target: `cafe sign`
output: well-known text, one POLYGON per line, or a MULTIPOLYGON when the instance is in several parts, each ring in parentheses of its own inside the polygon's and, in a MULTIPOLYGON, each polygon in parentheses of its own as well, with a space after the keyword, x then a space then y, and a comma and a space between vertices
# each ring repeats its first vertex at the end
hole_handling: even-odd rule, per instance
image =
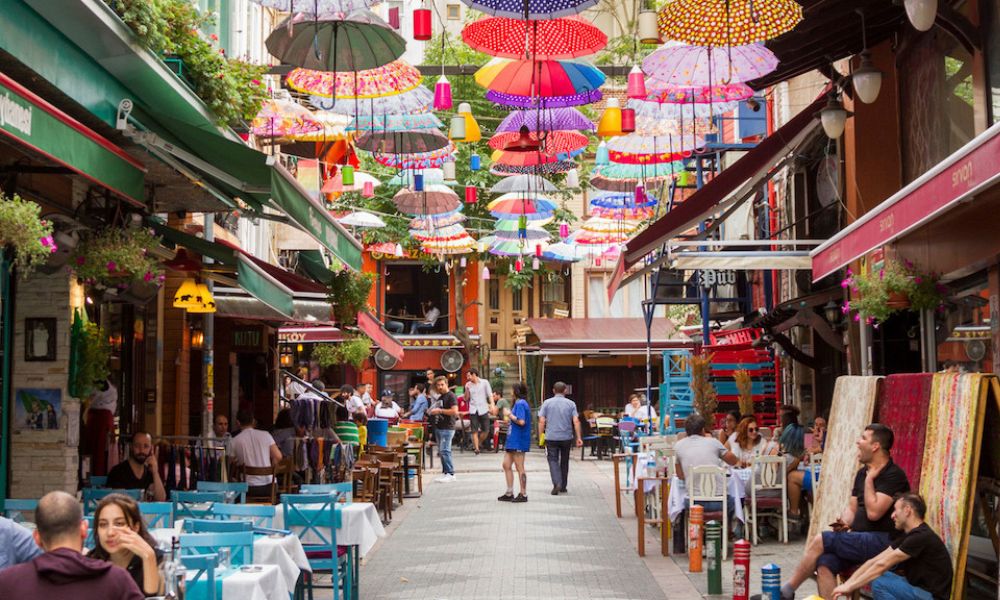
POLYGON ((458 348, 462 346, 456 338, 450 336, 445 338, 437 337, 432 338, 426 337, 408 337, 400 339, 400 343, 405 347, 420 348, 458 348))
POLYGON ((232 332, 232 349, 235 351, 250 351, 254 352, 266 350, 267 335, 262 326, 244 326, 234 328, 232 332))

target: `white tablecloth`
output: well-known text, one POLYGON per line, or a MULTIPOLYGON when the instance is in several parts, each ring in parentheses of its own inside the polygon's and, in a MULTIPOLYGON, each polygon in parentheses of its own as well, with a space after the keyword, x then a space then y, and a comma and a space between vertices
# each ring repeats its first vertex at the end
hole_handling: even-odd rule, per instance
MULTIPOLYGON (((731 476, 727 476, 727 491, 734 503, 734 517, 745 522, 745 517, 742 502, 745 497, 751 469, 730 469, 731 476)), ((668 513, 671 521, 676 521, 682 511, 688 508, 688 497, 685 482, 676 476, 672 478, 668 500, 668 513)))
POLYGON ((245 572, 237 570, 222 577, 222 600, 287 600, 290 596, 290 590, 280 572, 278 567, 274 565, 261 565, 261 572, 245 572))
MULTIPOLYGON (((370 503, 347 503, 337 504, 336 509, 341 513, 341 527, 336 530, 337 544, 345 546, 349 545, 358 546, 359 556, 364 557, 375 544, 378 538, 385 537, 385 531, 374 504, 370 503)), ((285 529, 283 511, 279 508, 273 522, 274 529, 285 529)), ((304 536, 305 543, 320 543, 319 539, 314 537, 313 533, 309 533, 304 536)))

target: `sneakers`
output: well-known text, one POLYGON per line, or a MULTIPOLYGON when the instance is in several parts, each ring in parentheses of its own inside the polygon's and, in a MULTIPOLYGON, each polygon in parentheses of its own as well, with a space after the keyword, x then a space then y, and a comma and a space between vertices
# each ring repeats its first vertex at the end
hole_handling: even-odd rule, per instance
POLYGON ((510 501, 513 503, 524 503, 528 501, 527 496, 522 493, 512 500, 510 501))
POLYGON ((514 501, 515 496, 511 493, 506 493, 503 495, 498 497, 497 500, 501 502, 510 502, 514 501))
POLYGON ((452 474, 446 474, 442 476, 435 479, 436 482, 443 483, 450 483, 456 480, 455 476, 452 474))
POLYGON ((551 495, 556 496, 558 495, 560 490, 559 489, 558 487, 553 487, 551 493, 551 495))

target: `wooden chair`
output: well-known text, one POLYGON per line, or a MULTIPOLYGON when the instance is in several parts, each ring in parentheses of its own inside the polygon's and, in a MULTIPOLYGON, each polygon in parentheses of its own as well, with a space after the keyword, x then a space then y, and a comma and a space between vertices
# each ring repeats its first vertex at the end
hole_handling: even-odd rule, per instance
POLYGON ((418 492, 422 495, 422 481, 424 458, 426 448, 423 428, 410 430, 409 442, 405 449, 410 456, 410 461, 406 469, 405 476, 410 477, 411 475, 416 476, 418 492))
POLYGON ((713 502, 722 503, 721 511, 704 510, 704 519, 706 523, 711 520, 719 520, 722 524, 722 541, 723 559, 728 558, 728 532, 729 528, 728 515, 728 496, 726 484, 726 470, 721 467, 704 465, 694 467, 691 474, 685 473, 689 502, 689 509, 697 502, 713 502))
POLYGON ((753 524, 753 544, 757 545, 759 541, 758 528, 759 516, 759 509, 780 516, 782 522, 781 539, 784 543, 788 544, 787 475, 784 456, 759 456, 752 459, 751 512, 750 518, 753 524), (768 491, 780 493, 780 497, 769 494, 759 494, 768 491))
POLYGON ((355 486, 354 498, 355 502, 370 502, 381 509, 383 514, 383 520, 387 522, 391 519, 391 499, 387 504, 383 499, 383 489, 380 484, 379 479, 379 467, 366 464, 359 466, 357 464, 352 474, 355 481, 360 485, 355 486))
POLYGON ((637 510, 637 516, 638 538, 637 543, 639 556, 645 556, 645 529, 647 525, 654 524, 659 525, 661 529, 661 556, 669 556, 669 541, 672 536, 672 525, 668 515, 668 501, 671 476, 664 476, 660 477, 637 477, 636 501, 637 507, 644 507, 646 503, 645 482, 650 481, 659 481, 660 504, 657 517, 647 518, 643 509, 637 510))
POLYGON ((242 470, 244 477, 251 476, 271 476, 271 483, 268 487, 268 492, 262 494, 252 488, 248 488, 247 499, 248 502, 268 502, 273 505, 277 504, 278 498, 277 486, 278 479, 275 466, 257 467, 243 466, 242 470))
POLYGON ((399 453, 392 451, 387 452, 380 452, 375 455, 380 464, 380 477, 384 483, 388 483, 390 502, 394 491, 396 493, 400 506, 403 502, 403 478, 405 474, 402 467, 402 459, 399 453))
POLYGON ((277 485, 279 497, 282 494, 293 494, 297 492, 297 486, 294 485, 292 476, 295 471, 294 457, 289 456, 283 458, 275 467, 275 477, 277 485))

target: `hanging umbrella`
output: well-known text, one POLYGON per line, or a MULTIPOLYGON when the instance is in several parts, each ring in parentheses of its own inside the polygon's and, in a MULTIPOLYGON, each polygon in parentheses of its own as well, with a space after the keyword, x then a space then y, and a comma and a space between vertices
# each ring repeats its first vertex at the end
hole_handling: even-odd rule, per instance
POLYGON ((354 174, 354 184, 344 186, 341 170, 335 176, 325 181, 320 191, 325 194, 338 194, 363 190, 365 183, 371 183, 374 187, 378 187, 382 184, 376 177, 366 172, 356 171, 354 174))
POLYGON ((627 102, 627 107, 636 111, 637 118, 670 119, 692 120, 706 118, 727 113, 737 109, 740 101, 746 100, 754 96, 754 91, 744 83, 739 83, 717 86, 705 86, 692 88, 671 85, 651 79, 648 87, 649 93, 645 99, 636 99, 630 98, 627 102))
POLYGON ((469 235, 461 224, 454 224, 437 229, 410 229, 408 233, 415 239, 422 242, 429 240, 436 239, 442 240, 458 238, 469 235))
POLYGON ((496 151, 493 156, 493 161, 495 166, 500 165, 506 166, 531 167, 556 162, 555 157, 547 156, 541 152, 528 152, 496 151))
POLYGON ((621 220, 643 221, 652 217, 655 210, 651 207, 639 207, 637 208, 591 208, 591 215, 608 219, 621 220))
POLYGON ((708 134, 713 134, 719 132, 712 120, 702 119, 684 121, 669 119, 654 119, 646 117, 637 117, 635 131, 632 135, 643 137, 656 136, 689 136, 702 138, 708 134))
POLYGON ((543 260, 562 262, 577 262, 583 258, 583 254, 575 244, 564 242, 558 242, 548 246, 543 252, 542 256, 543 260))
POLYGON ((513 18, 535 20, 566 16, 581 13, 588 8, 597 4, 599 0, 461 0, 468 6, 474 9, 488 14, 513 18))
POLYGON ((413 215, 429 215, 447 213, 454 210, 460 206, 460 200, 457 194, 446 186, 432 184, 425 186, 424 192, 418 192, 408 189, 402 189, 394 195, 393 202, 399 211, 405 213, 413 215))
POLYGON ((505 176, 525 174, 531 174, 535 175, 548 174, 564 173, 578 167, 573 161, 556 161, 533 165, 518 165, 494 164, 490 169, 490 173, 499 176, 505 176))
POLYGON ((251 123, 251 133, 257 137, 268 138, 276 138, 316 132, 323 129, 323 125, 316 121, 310 111, 287 97, 280 96, 265 101, 251 123))
POLYGON ((663 38, 701 46, 736 46, 765 42, 791 30, 802 20, 802 7, 793 0, 676 0, 665 4, 658 16, 659 28, 663 38))
POLYGON ((358 71, 337 72, 321 71, 299 68, 293 69, 286 78, 287 87, 302 93, 325 98, 371 98, 397 95, 415 88, 420 85, 423 79, 418 69, 401 60, 396 60, 380 67, 358 71))
POLYGON ((490 189, 490 192, 496 194, 502 194, 514 192, 531 192, 535 193, 554 192, 558 190, 557 186, 549 181, 536 175, 515 175, 515 176, 504 178, 490 189))
POLYGON ((535 110, 522 110, 512 111, 501 123, 496 129, 496 132, 518 132, 522 126, 527 126, 530 132, 561 130, 578 130, 595 131, 596 125, 576 108, 562 108, 535 110))
POLYGON ((467 234, 460 238, 449 240, 429 240, 422 243, 421 248, 425 253, 430 254, 457 255, 466 254, 472 251, 476 244, 476 240, 467 234))
POLYGON ((410 229, 425 230, 436 229, 460 223, 465 221, 466 217, 461 211, 461 207, 453 211, 436 215, 430 215, 422 217, 416 217, 409 222, 410 229))
POLYGON ((510 95, 551 97, 579 94, 597 90, 605 82, 605 75, 598 69, 586 63, 574 61, 535 61, 496 59, 478 70, 475 75, 476 83, 492 91, 510 95))
POLYGON ((499 105, 525 109, 538 108, 559 108, 577 106, 598 102, 604 97, 600 89, 581 93, 562 96, 544 97, 519 95, 490 90, 485 95, 487 100, 499 105))
POLYGON ((451 186, 458 186, 458 181, 445 181, 443 169, 438 168, 426 168, 422 169, 407 169, 401 170, 385 182, 386 185, 397 187, 413 187, 413 174, 420 173, 423 177, 424 184, 441 184, 451 186))
POLYGON ((399 169, 420 169, 441 167, 445 163, 455 161, 453 154, 455 150, 454 144, 450 144, 446 147, 432 152, 413 154, 388 154, 374 153, 373 158, 382 165, 399 169))
POLYGON ((670 150, 677 152, 696 149, 704 147, 705 141, 703 137, 691 135, 677 136, 672 135, 646 136, 634 134, 612 138, 607 145, 609 152, 613 151, 631 154, 655 154, 670 150))
POLYGON ((693 155, 690 151, 679 153, 639 154, 614 151, 609 151, 609 158, 612 163, 636 165, 648 165, 669 163, 682 161, 689 158, 693 155))
POLYGON ((410 90, 397 95, 359 99, 342 99, 324 98, 316 96, 310 96, 311 105, 319 109, 350 116, 379 116, 389 114, 400 114, 424 112, 431 107, 433 99, 433 92, 424 86, 419 86, 410 90))
POLYGON ((528 241, 547 241, 551 236, 549 232, 545 230, 542 224, 550 221, 532 221, 524 230, 524 238, 521 237, 518 219, 499 219, 496 223, 493 235, 497 240, 508 241, 516 241, 520 239, 524 239, 528 241))
POLYGON ((289 17, 268 36, 265 43, 269 52, 284 63, 315 70, 337 72, 373 69, 387 64, 399 58, 405 50, 405 40, 380 18, 366 9, 358 9, 341 18, 319 18, 301 13, 289 17))
POLYGON ((536 60, 567 59, 594 54, 607 46, 608 38, 600 29, 579 17, 526 21, 520 18, 490 17, 469 23, 462 31, 462 39, 471 48, 492 56, 518 59, 528 57, 536 60))
POLYGON ((523 215, 527 216, 536 215, 541 215, 531 220, 539 220, 543 218, 547 218, 551 216, 556 207, 556 203, 544 198, 506 198, 492 201, 488 204, 488 208, 495 217, 500 218, 517 218, 523 215))
POLYGON ((343 225, 366 228, 382 228, 386 226, 385 222, 378 216, 364 211, 356 211, 338 219, 338 222, 343 225))
POLYGON ((353 133, 347 131, 348 117, 324 111, 311 112, 313 120, 321 127, 314 131, 291 133, 280 138, 281 142, 330 142, 353 139, 353 133))
POLYGON ((365 251, 373 254, 378 253, 391 256, 396 255, 396 244, 392 242, 380 242, 365 246, 365 251))
POLYGON ((312 15, 326 15, 332 13, 349 13, 361 9, 368 9, 382 0, 251 0, 264 7, 275 9, 281 12, 290 13, 304 13, 312 15))
POLYGON ((636 202, 634 194, 626 193, 602 191, 592 196, 590 200, 591 207, 602 209, 611 209, 638 208, 654 206, 658 203, 655 197, 647 195, 645 200, 640 202, 636 202))
MULTIPOLYGON (((543 153, 550 156, 563 153, 568 154, 586 147, 590 141, 586 135, 573 131, 552 131, 543 134, 541 142, 544 148, 543 153)), ((497 133, 490 139, 489 144, 491 148, 502 150, 509 144, 518 140, 521 134, 517 133, 511 132, 507 133, 497 133)), ((531 132, 529 136, 533 142, 539 142, 539 135, 531 132)))
POLYGON ((686 87, 719 86, 749 81, 770 73, 777 68, 778 60, 774 53, 759 43, 727 48, 680 45, 669 45, 655 51, 643 60, 642 69, 653 80, 668 84, 686 87))
POLYGON ((584 232, 598 234, 628 234, 637 230, 641 224, 641 220, 625 220, 611 219, 600 217, 592 217, 584 221, 580 228, 579 232, 584 232))
POLYGON ((684 170, 684 165, 681 161, 672 163, 634 164, 613 163, 606 165, 595 166, 592 173, 610 179, 638 180, 644 178, 659 178, 670 177, 684 170))
POLYGON ((441 132, 435 129, 428 130, 400 131, 387 132, 383 131, 369 131, 362 134, 355 142, 355 146, 359 149, 378 154, 414 154, 431 152, 448 147, 450 142, 441 132))
POLYGON ((440 128, 444 126, 442 122, 433 112, 415 114, 390 114, 361 116, 352 120, 347 130, 378 131, 384 131, 419 130, 440 128))
POLYGON ((489 253, 496 256, 522 256, 533 255, 536 251, 536 246, 541 246, 543 251, 547 248, 547 243, 543 242, 528 242, 497 239, 488 249, 489 253))

